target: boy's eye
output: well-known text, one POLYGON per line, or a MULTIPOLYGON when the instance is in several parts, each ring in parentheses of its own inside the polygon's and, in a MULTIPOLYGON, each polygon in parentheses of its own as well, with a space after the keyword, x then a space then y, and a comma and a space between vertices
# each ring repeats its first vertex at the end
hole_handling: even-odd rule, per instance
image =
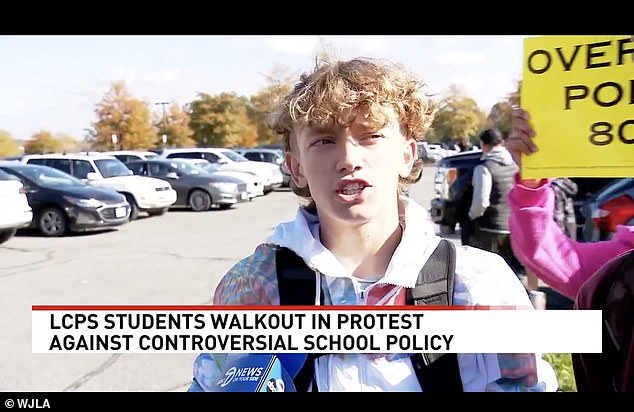
POLYGON ((383 135, 379 134, 370 134, 363 137, 364 140, 373 141, 379 139, 383 137, 383 135))
POLYGON ((330 138, 320 138, 313 141, 314 142, 310 145, 315 146, 324 145, 333 143, 333 140, 330 138))

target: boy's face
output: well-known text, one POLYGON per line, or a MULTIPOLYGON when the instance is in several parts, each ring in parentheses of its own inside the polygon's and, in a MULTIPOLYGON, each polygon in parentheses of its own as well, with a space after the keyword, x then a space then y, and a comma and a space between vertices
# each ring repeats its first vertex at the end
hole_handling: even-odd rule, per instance
POLYGON ((375 217, 380 217, 383 211, 391 212, 396 210, 397 191, 399 176, 408 177, 415 159, 416 145, 413 139, 406 140, 396 120, 396 116, 392 109, 388 109, 392 120, 380 130, 375 130, 364 117, 365 109, 357 109, 352 112, 356 116, 354 122, 348 127, 342 127, 336 123, 324 130, 310 128, 304 125, 298 126, 292 153, 287 153, 287 161, 296 186, 301 187, 308 185, 321 219, 333 219, 342 222, 361 223, 375 217))

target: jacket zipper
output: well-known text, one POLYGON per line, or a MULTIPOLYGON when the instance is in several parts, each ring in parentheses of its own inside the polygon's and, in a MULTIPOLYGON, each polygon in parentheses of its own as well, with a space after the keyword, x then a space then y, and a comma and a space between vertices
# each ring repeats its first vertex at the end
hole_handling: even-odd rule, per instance
MULTIPOLYGON (((363 305, 366 303, 367 293, 367 288, 364 292, 364 290, 360 291, 359 296, 359 303, 363 305)), ((372 287, 371 285, 369 288, 372 287)))

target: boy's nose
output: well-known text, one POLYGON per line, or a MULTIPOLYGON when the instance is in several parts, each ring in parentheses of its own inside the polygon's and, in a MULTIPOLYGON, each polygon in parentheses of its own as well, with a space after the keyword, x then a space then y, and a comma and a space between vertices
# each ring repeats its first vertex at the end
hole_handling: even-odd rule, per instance
POLYGON ((345 143, 341 145, 339 152, 339 158, 337 166, 337 169, 341 171, 348 171, 352 172, 360 169, 362 164, 362 157, 363 147, 357 142, 352 139, 345 141, 345 143))

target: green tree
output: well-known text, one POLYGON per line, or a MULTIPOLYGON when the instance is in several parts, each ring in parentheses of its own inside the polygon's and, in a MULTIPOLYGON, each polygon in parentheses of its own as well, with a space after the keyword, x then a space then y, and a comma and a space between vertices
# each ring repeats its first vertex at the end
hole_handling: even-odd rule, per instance
POLYGON ((235 139, 227 141, 227 147, 252 147, 256 146, 260 143, 258 137, 258 132, 255 125, 250 119, 247 114, 248 107, 244 105, 240 110, 238 114, 238 118, 243 125, 244 126, 242 132, 239 136, 235 136, 235 139))
POLYGON ((518 81, 516 90, 508 94, 508 95, 504 101, 496 103, 491 110, 487 119, 487 125, 498 128, 502 132, 505 137, 508 137, 512 130, 512 113, 513 107, 519 107, 520 101, 521 81, 518 81))
MULTIPOLYGON (((172 101, 169 108, 165 113, 165 118, 162 113, 156 117, 154 123, 159 135, 165 134, 167 137, 166 147, 193 147, 197 144, 192 137, 193 133, 189 126, 190 117, 186 110, 186 107, 182 107, 172 101)), ((163 144, 161 136, 155 146, 161 147, 163 144)))
POLYGON ((64 151, 65 142, 59 139, 55 138, 51 132, 44 130, 42 130, 30 136, 32 137, 24 143, 24 153, 27 154, 52 153, 58 153, 64 151))
POLYGON ((487 127, 494 127, 500 130, 505 138, 510 134, 512 126, 512 107, 508 101, 503 101, 495 104, 492 108, 487 118, 487 127))
POLYGON ((460 141, 464 143, 469 143, 477 137, 478 132, 482 129, 486 122, 485 114, 477 105, 475 100, 464 95, 460 88, 455 85, 451 85, 447 96, 441 103, 432 124, 433 133, 437 141, 445 143, 460 141))
POLYGON ((246 98, 239 97, 235 92, 229 92, 214 96, 204 93, 199 93, 197 98, 189 104, 190 120, 189 124, 190 128, 193 132, 193 138, 197 143, 199 147, 227 147, 229 143, 238 141, 245 128, 243 121, 240 114, 246 105, 246 98))
POLYGON ((55 138, 60 142, 61 150, 68 152, 78 152, 82 150, 82 142, 70 135, 65 133, 56 133, 55 138))
POLYGON ((5 157, 12 156, 16 156, 22 154, 22 150, 19 144, 14 140, 12 136, 9 132, 4 130, 0 130, 0 158, 5 157))
POLYGON ((93 129, 88 132, 86 139, 95 150, 128 149, 133 150, 138 149, 143 150, 154 146, 158 139, 157 132, 152 123, 150 109, 148 103, 132 97, 123 81, 112 82, 111 87, 102 100, 96 106, 95 113, 98 120, 92 124, 93 129), (117 142, 113 145, 112 134, 117 135, 117 142))

